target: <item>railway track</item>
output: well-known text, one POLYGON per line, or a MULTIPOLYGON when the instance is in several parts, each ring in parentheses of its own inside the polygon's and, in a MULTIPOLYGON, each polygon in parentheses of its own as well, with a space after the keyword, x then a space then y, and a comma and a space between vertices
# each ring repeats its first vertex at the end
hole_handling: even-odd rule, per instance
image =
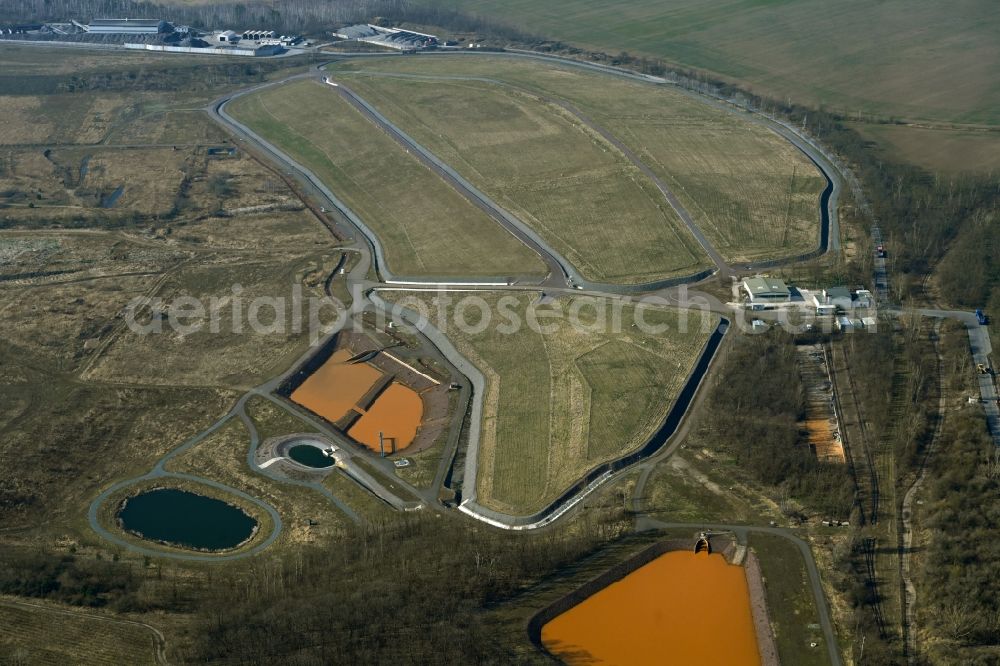
POLYGON ((885 536, 885 531, 889 532, 887 538, 892 542, 896 537, 891 520, 887 525, 880 525, 882 496, 880 467, 888 462, 891 466, 891 456, 878 448, 874 434, 865 419, 865 413, 859 400, 857 383, 850 370, 851 366, 845 344, 838 345, 836 350, 828 343, 831 360, 830 367, 835 383, 842 382, 850 396, 841 400, 842 391, 835 391, 838 407, 844 415, 842 422, 845 433, 848 428, 844 402, 854 418, 851 437, 844 436, 845 452, 853 465, 861 525, 866 525, 868 534, 861 539, 859 548, 864 567, 864 583, 869 593, 869 606, 880 637, 883 641, 891 636, 894 623, 887 622, 886 607, 878 572, 894 571, 899 563, 885 560, 893 557, 893 553, 879 553, 878 544, 879 535, 885 536), (838 362, 841 370, 837 372, 838 362))
POLYGON ((843 362, 844 374, 848 385, 850 398, 848 402, 856 418, 857 429, 860 435, 860 451, 853 450, 861 454, 860 464, 856 461, 856 471, 866 482, 865 503, 862 507, 863 521, 871 525, 877 525, 879 519, 880 499, 880 477, 874 454, 874 444, 858 396, 858 389, 854 378, 850 371, 850 365, 846 350, 843 345, 838 345, 840 356, 843 362))
POLYGON ((861 546, 866 572, 866 579, 865 583, 869 590, 873 601, 871 607, 874 619, 879 632, 880 638, 885 639, 888 634, 884 611, 882 606, 877 573, 877 538, 867 537, 862 540, 861 546))
POLYGON ((841 444, 844 450, 845 463, 847 466, 854 485, 855 493, 855 505, 859 511, 861 524, 865 524, 866 516, 866 508, 863 499, 869 494, 864 491, 862 479, 867 477, 867 470, 859 462, 855 454, 851 440, 846 433, 846 422, 844 410, 841 400, 840 392, 837 388, 838 382, 838 373, 831 343, 827 342, 823 344, 823 353, 830 380, 835 412, 840 426, 841 438, 841 444))

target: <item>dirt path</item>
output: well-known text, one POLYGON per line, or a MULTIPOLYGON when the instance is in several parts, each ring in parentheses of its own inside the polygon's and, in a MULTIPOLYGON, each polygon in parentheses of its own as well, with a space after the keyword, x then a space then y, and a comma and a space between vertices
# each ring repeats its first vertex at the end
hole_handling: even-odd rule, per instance
POLYGON ((927 464, 937 445, 941 434, 945 404, 941 373, 943 361, 939 340, 939 334, 942 321, 937 321, 934 330, 934 345, 937 358, 939 391, 938 410, 939 417, 936 421, 935 428, 931 441, 921 461, 919 472, 913 483, 906 491, 903 498, 901 510, 901 522, 900 565, 903 584, 903 630, 906 656, 909 664, 917 663, 918 648, 914 628, 916 624, 916 609, 917 591, 912 579, 912 546, 914 535, 912 505, 926 477, 927 464))

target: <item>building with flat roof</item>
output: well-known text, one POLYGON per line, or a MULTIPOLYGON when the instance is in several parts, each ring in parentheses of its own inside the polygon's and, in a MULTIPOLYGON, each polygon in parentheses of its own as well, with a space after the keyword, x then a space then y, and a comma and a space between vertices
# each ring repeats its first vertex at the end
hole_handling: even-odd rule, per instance
POLYGON ((88 33, 99 34, 156 34, 169 31, 169 25, 166 21, 158 19, 95 19, 91 20, 87 27, 88 33))
POLYGON ((849 310, 852 306, 853 300, 851 292, 847 287, 840 286, 823 289, 822 293, 826 303, 834 305, 843 310, 849 310))
POLYGON ((832 307, 841 311, 849 311, 855 309, 867 309, 872 307, 874 303, 871 291, 864 289, 853 291, 843 286, 836 286, 824 289, 818 294, 814 296, 814 301, 817 307, 832 307))
POLYGON ((789 289, 782 280, 776 278, 766 277, 753 277, 751 278, 745 278, 742 282, 742 289, 748 296, 751 302, 755 303, 762 302, 786 302, 790 300, 791 293, 789 289))
POLYGON ((347 40, 355 40, 403 51, 410 51, 435 47, 438 43, 438 38, 433 35, 407 30, 377 26, 372 24, 361 24, 342 28, 332 33, 335 36, 347 40))
POLYGON ((283 47, 276 45, 239 44, 206 46, 199 47, 191 46, 178 46, 157 44, 135 43, 125 43, 124 48, 130 49, 203 55, 240 56, 261 57, 277 55, 284 51, 283 47))

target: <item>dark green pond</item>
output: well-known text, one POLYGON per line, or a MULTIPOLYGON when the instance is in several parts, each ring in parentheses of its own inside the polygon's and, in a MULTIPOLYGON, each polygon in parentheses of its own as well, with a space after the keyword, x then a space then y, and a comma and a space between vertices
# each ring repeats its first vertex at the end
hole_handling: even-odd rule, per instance
POLYGON ((223 501, 186 491, 163 488, 149 491, 130 498, 118 514, 122 527, 147 539, 200 550, 222 550, 235 547, 251 537, 257 522, 242 510, 223 501))
POLYGON ((309 445, 298 445, 291 447, 288 451, 288 456, 294 461, 307 466, 315 468, 324 468, 329 467, 335 464, 334 458, 325 455, 319 448, 309 445))

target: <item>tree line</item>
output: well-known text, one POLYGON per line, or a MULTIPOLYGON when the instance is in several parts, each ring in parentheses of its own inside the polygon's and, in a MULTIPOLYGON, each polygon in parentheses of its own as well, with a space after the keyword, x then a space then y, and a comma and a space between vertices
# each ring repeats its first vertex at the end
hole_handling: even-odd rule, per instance
POLYGON ((55 22, 73 19, 85 22, 93 18, 157 18, 202 29, 246 29, 253 28, 272 29, 286 33, 313 33, 326 31, 339 24, 370 21, 375 17, 400 13, 406 0, 283 0, 279 3, 267 2, 157 3, 132 0, 0 0, 0 21, 8 23, 55 22))

